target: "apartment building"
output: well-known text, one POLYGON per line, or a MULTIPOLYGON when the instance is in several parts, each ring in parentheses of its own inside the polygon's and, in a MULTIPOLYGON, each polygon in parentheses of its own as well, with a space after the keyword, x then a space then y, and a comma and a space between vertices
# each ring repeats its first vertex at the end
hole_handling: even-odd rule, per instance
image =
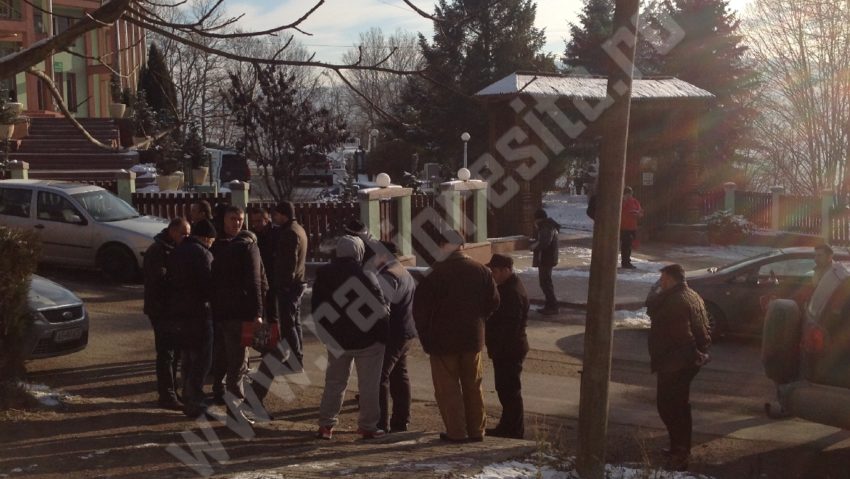
MULTIPOLYGON (((146 51, 144 30, 123 20, 119 20, 114 25, 93 30, 79 38, 65 51, 59 51, 36 67, 53 78, 70 110, 79 118, 109 116, 111 68, 127 76, 121 79, 122 87, 136 88, 140 66, 144 64, 146 51)), ((55 33, 59 33, 70 27, 75 20, 100 7, 100 0, 0 0, 0 57, 13 53, 55 33)), ((24 110, 32 114, 54 112, 58 110, 50 93, 40 80, 31 75, 0 71, 0 89, 8 90, 10 97, 24 104, 24 110)))

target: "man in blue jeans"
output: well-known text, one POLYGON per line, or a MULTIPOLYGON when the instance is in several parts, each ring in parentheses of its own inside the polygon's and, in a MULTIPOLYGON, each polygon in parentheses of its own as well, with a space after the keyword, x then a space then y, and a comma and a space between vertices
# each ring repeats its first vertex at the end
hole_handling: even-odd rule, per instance
POLYGON ((274 264, 274 278, 272 283, 276 291, 281 332, 281 336, 288 344, 291 354, 287 363, 292 370, 298 371, 303 368, 303 338, 300 314, 300 303, 306 287, 306 260, 308 240, 305 230, 295 218, 294 204, 285 200, 274 207, 272 214, 273 220, 278 227, 275 245, 274 264))

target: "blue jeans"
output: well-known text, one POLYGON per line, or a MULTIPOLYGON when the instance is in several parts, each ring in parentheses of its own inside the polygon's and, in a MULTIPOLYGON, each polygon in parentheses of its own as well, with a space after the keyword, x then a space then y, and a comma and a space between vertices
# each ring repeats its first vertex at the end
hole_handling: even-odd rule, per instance
POLYGON ((205 320, 191 324, 184 333, 182 356, 182 363, 183 387, 182 400, 184 404, 184 413, 191 416, 195 416, 203 412, 203 405, 204 395, 203 388, 205 379, 211 367, 212 359, 213 325, 211 320, 205 320))

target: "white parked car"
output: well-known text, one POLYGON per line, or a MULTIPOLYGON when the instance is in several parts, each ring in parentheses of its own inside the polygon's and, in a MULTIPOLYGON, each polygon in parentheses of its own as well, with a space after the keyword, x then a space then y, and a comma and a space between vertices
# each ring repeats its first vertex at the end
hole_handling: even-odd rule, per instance
POLYGON ((149 216, 141 216, 133 207, 103 188, 86 184, 46 180, 1 180, 0 185, 0 225, 16 228, 36 230, 42 241, 42 261, 57 264, 100 268, 110 278, 127 281, 137 278, 142 264, 143 253, 153 241, 153 237, 167 225, 167 220, 149 216))

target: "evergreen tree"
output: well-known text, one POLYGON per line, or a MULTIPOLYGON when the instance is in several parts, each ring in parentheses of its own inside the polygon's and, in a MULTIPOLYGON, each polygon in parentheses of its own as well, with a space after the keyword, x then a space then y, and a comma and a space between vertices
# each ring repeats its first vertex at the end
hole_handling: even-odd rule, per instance
POLYGON ((173 80, 163 57, 157 45, 152 42, 148 54, 147 65, 141 68, 138 89, 146 92, 148 103, 157 115, 161 124, 170 126, 177 122, 176 114, 177 100, 176 90, 173 80))
POLYGON ((425 62, 427 75, 431 82, 419 80, 410 82, 395 113, 405 124, 400 128, 397 124, 385 125, 399 137, 425 148, 425 156, 430 156, 429 160, 448 163, 455 167, 462 162, 461 132, 470 132, 472 139, 469 144, 470 163, 487 148, 487 117, 483 107, 473 95, 482 88, 518 70, 555 71, 554 58, 541 53, 545 40, 545 32, 534 27, 536 4, 530 0, 505 0, 493 3, 487 0, 440 0, 435 9, 434 34, 430 42, 420 35, 419 42, 425 62))
POLYGON ((596 75, 607 75, 609 55, 602 48, 603 43, 612 36, 613 24, 614 0, 586 0, 585 4, 579 17, 579 24, 570 23, 570 38, 566 46, 565 54, 562 60, 567 67, 569 71, 583 71, 596 75))
POLYGON ((747 147, 751 131, 750 126, 756 114, 750 103, 758 81, 756 71, 745 59, 747 48, 743 43, 743 38, 739 30, 740 24, 734 13, 729 10, 728 0, 664 0, 660 6, 685 33, 683 40, 674 46, 663 58, 662 72, 693 84, 710 92, 716 96, 703 121, 704 128, 701 132, 702 159, 705 170, 716 176, 711 182, 718 183, 732 177, 731 167, 737 151, 747 147))

